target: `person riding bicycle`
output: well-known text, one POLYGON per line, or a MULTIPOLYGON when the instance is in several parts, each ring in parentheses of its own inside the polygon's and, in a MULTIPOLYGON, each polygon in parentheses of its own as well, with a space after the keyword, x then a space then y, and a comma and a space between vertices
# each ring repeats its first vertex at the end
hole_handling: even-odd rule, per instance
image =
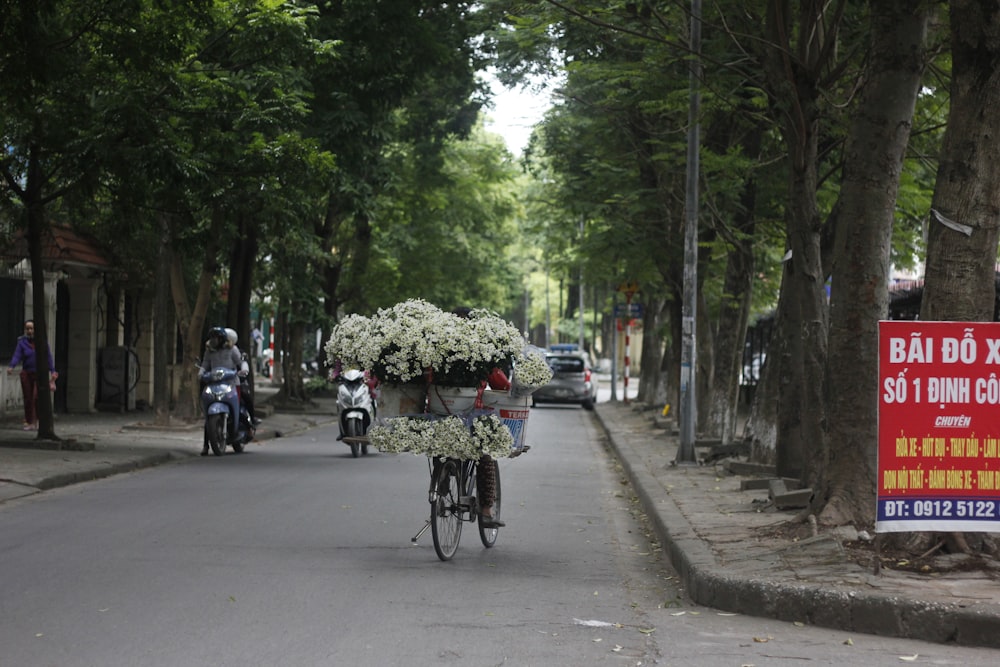
MULTIPOLYGON (((497 463, 490 455, 483 455, 480 459, 476 469, 477 475, 477 486, 480 490, 480 512, 483 528, 495 528, 504 527, 506 523, 494 516, 496 499, 496 475, 497 463)), ((510 391, 511 383, 502 369, 498 368, 493 368, 487 378, 480 383, 480 389, 488 388, 501 391, 510 391)), ((471 309, 467 307, 458 307, 451 312, 460 318, 468 319, 471 309)))

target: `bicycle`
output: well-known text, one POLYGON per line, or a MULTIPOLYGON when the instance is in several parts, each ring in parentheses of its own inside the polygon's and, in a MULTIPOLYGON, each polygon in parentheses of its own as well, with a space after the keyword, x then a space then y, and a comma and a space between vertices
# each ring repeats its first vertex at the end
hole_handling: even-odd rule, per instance
MULTIPOLYGON (((479 461, 470 459, 440 458, 429 458, 428 462, 431 478, 428 497, 431 507, 430 517, 422 528, 411 540, 414 544, 427 529, 431 528, 433 543, 438 557, 443 561, 449 561, 457 551, 464 522, 476 522, 482 544, 488 549, 495 545, 500 528, 484 525, 485 520, 479 510, 479 500, 477 496, 477 478, 479 471, 479 461)), ((493 520, 499 520, 501 515, 501 491, 499 465, 494 467, 495 477, 495 499, 493 505, 493 520)))

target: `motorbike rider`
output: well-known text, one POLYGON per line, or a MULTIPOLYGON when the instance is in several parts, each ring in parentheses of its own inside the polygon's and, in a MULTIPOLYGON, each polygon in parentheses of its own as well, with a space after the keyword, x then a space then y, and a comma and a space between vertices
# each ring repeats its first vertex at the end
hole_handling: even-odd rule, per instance
POLYGON ((235 330, 222 327, 215 327, 210 330, 203 358, 200 366, 203 372, 209 371, 213 368, 220 367, 236 370, 240 379, 240 401, 245 405, 249 417, 254 427, 258 426, 262 422, 256 416, 251 393, 248 386, 249 367, 244 356, 236 344, 238 336, 235 330))

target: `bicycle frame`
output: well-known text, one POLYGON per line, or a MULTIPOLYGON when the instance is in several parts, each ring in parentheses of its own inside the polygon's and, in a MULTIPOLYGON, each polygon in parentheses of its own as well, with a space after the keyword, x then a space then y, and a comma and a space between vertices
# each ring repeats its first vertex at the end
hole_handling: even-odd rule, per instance
MULTIPOLYGON (((464 522, 477 522, 482 543, 487 548, 493 547, 499 530, 496 526, 484 526, 479 510, 479 500, 476 496, 478 461, 447 458, 430 458, 428 462, 431 480, 427 496, 431 506, 431 515, 420 530, 411 540, 414 544, 428 528, 432 529, 435 551, 441 560, 450 560, 457 550, 464 522)), ((495 468, 495 506, 498 512, 500 495, 499 470, 495 468)))

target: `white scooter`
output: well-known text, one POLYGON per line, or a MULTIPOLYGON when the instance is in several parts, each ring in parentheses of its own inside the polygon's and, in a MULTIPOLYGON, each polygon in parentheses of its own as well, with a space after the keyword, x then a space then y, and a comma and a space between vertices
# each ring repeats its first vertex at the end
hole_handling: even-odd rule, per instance
POLYGON ((376 406, 373 400, 363 372, 355 369, 351 369, 341 374, 337 379, 339 383, 337 401, 339 412, 340 434, 339 440, 343 440, 350 446, 353 457, 358 458, 359 452, 368 455, 367 432, 375 418, 376 406))

